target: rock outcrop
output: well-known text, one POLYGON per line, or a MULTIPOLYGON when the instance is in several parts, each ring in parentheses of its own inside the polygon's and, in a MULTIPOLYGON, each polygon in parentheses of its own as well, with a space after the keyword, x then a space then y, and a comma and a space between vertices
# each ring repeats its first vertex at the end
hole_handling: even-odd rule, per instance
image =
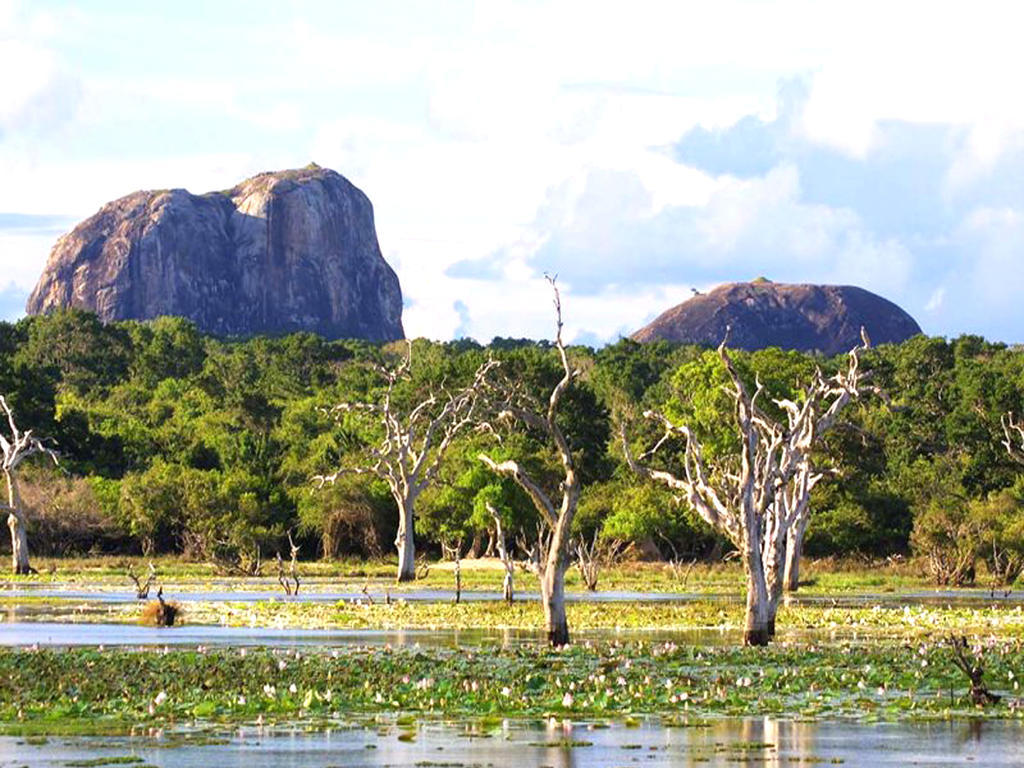
POLYGON ((860 327, 865 328, 874 344, 900 342, 922 332, 915 320, 894 303, 861 288, 850 286, 782 284, 760 279, 750 283, 732 283, 719 286, 705 294, 699 294, 669 310, 631 336, 641 342, 660 340, 718 346, 730 326, 729 347, 752 350, 773 346, 788 349, 832 355, 851 350, 860 340, 860 327))
POLYGON ((375 232, 372 205, 365 195, 338 173, 312 165, 305 169, 259 174, 226 191, 194 195, 183 189, 137 192, 110 203, 58 240, 25 311, 39 315, 63 306, 92 310, 105 322, 127 319, 144 320, 166 315, 187 317, 205 332, 227 336, 313 331, 329 338, 358 338, 376 341, 402 339, 402 300, 398 277, 382 257, 375 232))

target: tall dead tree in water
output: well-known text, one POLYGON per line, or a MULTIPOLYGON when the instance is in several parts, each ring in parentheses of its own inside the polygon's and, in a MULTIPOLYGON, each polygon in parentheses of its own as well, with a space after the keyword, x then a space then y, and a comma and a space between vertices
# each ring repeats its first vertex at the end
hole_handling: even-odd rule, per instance
POLYGON ((504 569, 503 588, 503 600, 510 605, 514 602, 514 578, 515 562, 508 548, 501 517, 498 511, 491 503, 487 501, 486 508, 495 523, 495 540, 497 552, 504 569))
POLYGON ((2 469, 7 491, 7 505, 0 505, 0 511, 6 512, 8 516, 7 521, 11 536, 12 554, 12 569, 14 574, 30 574, 34 569, 30 566, 26 521, 18 488, 16 472, 22 461, 36 454, 45 454, 57 465, 57 454, 39 439, 34 437, 31 430, 23 432, 17 427, 12 410, 3 395, 0 395, 0 407, 6 420, 6 430, 0 422, 0 450, 2 450, 2 469))
POLYGON ((500 394, 494 408, 497 420, 517 422, 544 439, 557 452, 563 472, 559 490, 561 497, 558 502, 515 460, 495 461, 485 453, 479 454, 479 459, 494 472, 512 479, 529 495, 543 522, 543 548, 546 553, 540 565, 540 590, 548 639, 554 647, 569 645, 570 637, 566 613, 564 589, 565 573, 570 560, 571 526, 577 509, 581 486, 570 445, 556 419, 563 396, 580 372, 570 366, 562 336, 563 325, 559 290, 553 277, 547 277, 553 291, 556 317, 555 344, 564 374, 548 395, 546 408, 538 407, 512 385, 500 394))
POLYGON ((796 581, 800 547, 809 516, 811 491, 823 476, 814 470, 810 453, 847 403, 861 393, 866 375, 860 370, 860 353, 869 346, 867 336, 862 333, 864 343, 850 351, 847 368, 827 378, 818 370, 811 384, 803 389, 801 401, 775 400, 776 405, 786 414, 786 424, 773 419, 758 404, 765 390, 758 380, 752 393, 740 376, 726 349, 726 338, 717 350, 732 386, 727 391, 734 403, 735 424, 741 444, 739 456, 709 466, 698 440, 687 426, 677 426, 661 413, 647 410, 645 417, 659 423, 664 434, 651 449, 634 459, 624 426, 620 426, 623 448, 628 464, 636 473, 681 492, 686 501, 710 526, 727 536, 739 551, 748 580, 744 644, 766 645, 774 635, 778 603, 787 578, 796 581), (683 474, 648 467, 644 462, 676 439, 682 442, 683 474))
POLYGON ((395 389, 399 382, 411 379, 412 347, 410 342, 405 356, 397 366, 376 368, 386 384, 382 398, 377 403, 340 403, 331 410, 334 415, 354 414, 367 417, 383 428, 384 436, 379 445, 370 451, 369 465, 342 468, 330 475, 318 476, 314 479, 322 486, 331 483, 344 473, 371 474, 385 481, 398 508, 399 516, 395 544, 398 554, 398 581, 413 581, 416 577, 414 533, 415 502, 426 487, 435 479, 447 450, 457 434, 473 423, 477 391, 489 370, 497 365, 497 361, 489 360, 478 368, 470 385, 454 393, 432 391, 413 407, 405 409, 395 401, 395 389))

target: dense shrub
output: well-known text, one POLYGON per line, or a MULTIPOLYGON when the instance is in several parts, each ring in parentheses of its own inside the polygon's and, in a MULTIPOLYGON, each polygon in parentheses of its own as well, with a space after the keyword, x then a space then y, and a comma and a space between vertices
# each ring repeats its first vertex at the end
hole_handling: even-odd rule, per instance
POLYGON ((397 514, 394 501, 384 482, 359 475, 343 475, 333 484, 329 484, 314 492, 312 488, 299 501, 299 515, 303 532, 318 537, 322 557, 331 558, 346 554, 355 554, 377 558, 390 549, 390 541, 395 537, 397 514))
POLYGON ((85 479, 71 477, 53 468, 34 468, 22 474, 19 487, 28 522, 31 551, 39 555, 59 556, 116 552, 130 546, 131 539, 126 531, 104 505, 92 483, 85 479))

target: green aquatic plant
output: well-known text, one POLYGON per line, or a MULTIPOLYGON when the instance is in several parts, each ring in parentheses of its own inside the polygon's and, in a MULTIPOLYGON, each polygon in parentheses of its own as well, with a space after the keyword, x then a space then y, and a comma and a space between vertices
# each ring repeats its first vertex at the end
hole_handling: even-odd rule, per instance
POLYGON ((327 720, 360 714, 402 716, 403 732, 411 732, 419 717, 535 717, 636 719, 642 717, 775 716, 821 718, 843 717, 906 720, 970 716, 1024 718, 1016 680, 1024 670, 1024 647, 1020 640, 973 640, 985 646, 986 676, 1003 697, 1001 702, 979 710, 963 687, 961 673, 948 662, 948 648, 927 643, 844 643, 831 647, 777 644, 767 651, 742 648, 705 648, 664 643, 598 643, 558 650, 534 647, 469 650, 358 648, 328 651, 221 650, 118 651, 91 649, 60 651, 0 650, 0 730, 19 732, 32 724, 50 724, 53 733, 70 721, 109 729, 112 723, 170 725, 174 723, 327 720))

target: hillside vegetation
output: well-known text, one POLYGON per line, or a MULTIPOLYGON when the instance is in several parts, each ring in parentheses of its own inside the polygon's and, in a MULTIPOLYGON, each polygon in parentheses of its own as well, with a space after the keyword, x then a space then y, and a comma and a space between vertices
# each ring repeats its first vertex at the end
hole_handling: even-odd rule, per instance
MULTIPOLYGON (((188 321, 172 318, 104 325, 87 312, 65 311, 0 325, 0 387, 23 427, 54 440, 61 455, 60 469, 38 462, 24 469, 22 484, 33 552, 43 555, 100 553, 179 554, 243 571, 278 551, 287 554, 291 531, 304 557, 390 554, 397 516, 385 484, 366 475, 346 475, 319 490, 311 478, 366 462, 367 451, 380 437, 365 420, 332 417, 327 411, 341 401, 374 401, 384 384, 373 368, 405 355, 405 343, 329 342, 311 333, 228 341, 202 335, 188 321)), ((938 581, 971 583, 975 566, 995 552, 1024 551, 1024 483, 1001 443, 1000 415, 1024 410, 1024 351, 970 337, 951 340, 918 336, 898 345, 883 345, 864 354, 863 363, 894 404, 867 397, 844 412, 844 423, 828 436, 817 463, 832 472, 816 489, 806 554, 919 555, 938 581), (966 546, 971 567, 951 566, 966 546)), ((615 423, 653 407, 693 426, 708 451, 725 455, 734 449, 722 364, 713 350, 660 342, 641 344, 626 339, 602 349, 570 348, 570 358, 584 373, 567 397, 559 417, 578 457, 584 488, 576 525, 580 534, 632 546, 635 554, 715 559, 727 552, 727 545, 664 489, 640 482, 623 463, 615 423)), ((537 529, 536 511, 516 484, 491 474, 476 458, 482 449, 500 459, 515 456, 545 482, 558 484, 549 449, 523 433, 463 431, 453 444, 438 478, 417 503, 416 533, 421 544, 439 554, 442 543, 483 554, 493 542, 488 501, 505 517, 510 542, 537 529)), ((485 347, 472 341, 412 342, 412 378, 395 390, 395 399, 412 404, 429 392, 460 387, 490 355, 501 361, 501 372, 541 395, 562 375, 557 353, 548 343, 497 338, 485 347)), ((743 376, 759 376, 773 397, 790 396, 818 365, 830 370, 843 362, 776 349, 734 354, 743 376)))

